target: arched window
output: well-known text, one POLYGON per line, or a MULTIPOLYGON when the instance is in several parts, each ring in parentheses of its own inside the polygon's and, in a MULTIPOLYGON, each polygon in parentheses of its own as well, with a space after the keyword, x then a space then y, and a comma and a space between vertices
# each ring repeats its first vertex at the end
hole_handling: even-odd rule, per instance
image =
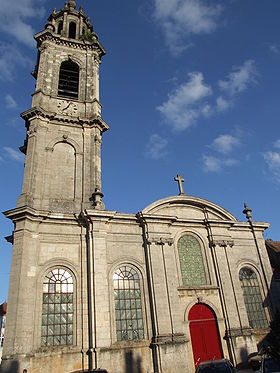
POLYGON ((253 328, 268 328, 268 323, 265 311, 263 307, 263 302, 258 280, 256 273, 251 269, 247 267, 242 267, 239 273, 239 277, 240 281, 247 313, 249 322, 249 325, 253 328))
POLYGON ((144 338, 143 314, 142 313, 141 294, 140 279, 135 269, 127 265, 123 265, 116 270, 113 275, 114 287, 115 316, 116 322, 117 341, 130 340, 139 340, 144 338))
POLYGON ((63 25, 63 21, 60 21, 58 24, 58 29, 57 33, 60 34, 62 33, 63 25))
POLYGON ((192 235, 184 235, 179 239, 178 244, 178 251, 181 270, 182 278, 183 285, 188 286, 198 286, 207 284, 206 274, 205 271, 200 242, 192 235))
POLYGON ((75 62, 69 61, 65 61, 61 64, 59 76, 58 92, 58 96, 72 98, 78 99, 79 87, 79 67, 75 62))
POLYGON ((43 292, 42 321, 41 332, 41 345, 44 346, 73 345, 73 279, 70 273, 66 270, 62 268, 57 268, 52 270, 44 277, 43 292))
POLYGON ((76 23, 74 22, 70 22, 69 27, 69 38, 75 39, 76 37, 76 23))

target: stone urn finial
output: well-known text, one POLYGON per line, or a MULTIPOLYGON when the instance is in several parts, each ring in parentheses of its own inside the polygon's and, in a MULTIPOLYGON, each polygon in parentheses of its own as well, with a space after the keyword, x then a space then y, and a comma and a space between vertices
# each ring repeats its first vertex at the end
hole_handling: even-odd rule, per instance
POLYGON ((69 3, 70 9, 75 9, 76 7, 76 2, 74 0, 70 0, 69 3))
POLYGON ((249 222, 250 221, 252 220, 252 209, 248 208, 248 207, 247 203, 244 203, 244 207, 243 214, 245 214, 245 215, 249 222))
POLYGON ((90 200, 92 201, 93 208, 99 210, 104 210, 105 208, 104 204, 102 200, 103 196, 104 196, 102 192, 101 192, 99 188, 95 188, 95 190, 90 200))

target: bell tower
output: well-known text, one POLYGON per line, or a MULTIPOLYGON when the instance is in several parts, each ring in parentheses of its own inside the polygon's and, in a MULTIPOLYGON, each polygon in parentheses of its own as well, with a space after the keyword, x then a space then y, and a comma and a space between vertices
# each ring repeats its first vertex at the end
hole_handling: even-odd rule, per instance
POLYGON ((59 11, 54 10, 48 19, 44 30, 34 36, 38 49, 37 64, 32 74, 36 80, 36 87, 32 97, 32 107, 21 115, 26 124, 27 136, 24 145, 20 148, 26 155, 25 169, 22 193, 18 200, 18 207, 28 206, 37 210, 71 213, 76 213, 86 208, 104 209, 101 190, 101 142, 102 135, 109 127, 101 117, 101 105, 99 99, 99 67, 105 51, 93 29, 90 19, 85 15, 82 6, 77 11, 75 0, 66 1, 64 8, 59 11))
POLYGON ((30 372, 51 371, 60 373, 73 371, 84 367, 87 341, 87 321, 91 316, 87 295, 91 293, 92 272, 85 270, 89 267, 87 239, 82 230, 84 229, 78 217, 81 212, 91 211, 98 215, 106 214, 102 200, 101 183, 101 151, 102 135, 109 127, 101 118, 101 105, 99 99, 99 67, 105 51, 98 38, 89 19, 85 14, 82 7, 77 10, 75 0, 67 1, 61 10, 54 9, 47 21, 44 30, 34 36, 38 48, 37 63, 32 74, 36 81, 35 91, 32 95, 32 104, 30 109, 21 114, 26 126, 26 139, 20 150, 26 155, 22 192, 18 199, 17 207, 4 213, 14 223, 13 244, 13 253, 9 288, 5 344, 0 372, 8 373, 21 372, 26 369, 30 372), (52 272, 59 284, 55 289, 52 284, 46 290, 46 280, 52 272), (70 284, 68 288, 62 286, 62 273, 67 275, 64 280, 70 284), (48 305, 45 299, 61 303, 48 305), (37 359, 35 355, 46 356, 46 360, 37 359))

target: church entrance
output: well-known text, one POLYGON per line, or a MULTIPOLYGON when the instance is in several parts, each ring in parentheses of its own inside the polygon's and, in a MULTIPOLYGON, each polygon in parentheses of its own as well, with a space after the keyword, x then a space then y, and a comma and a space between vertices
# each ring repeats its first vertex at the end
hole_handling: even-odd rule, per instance
POLYGON ((214 360, 222 358, 222 354, 219 335, 215 313, 209 307, 204 304, 199 303, 193 306, 190 311, 188 316, 190 331, 193 352, 195 367, 195 369, 200 362, 210 360, 214 360))

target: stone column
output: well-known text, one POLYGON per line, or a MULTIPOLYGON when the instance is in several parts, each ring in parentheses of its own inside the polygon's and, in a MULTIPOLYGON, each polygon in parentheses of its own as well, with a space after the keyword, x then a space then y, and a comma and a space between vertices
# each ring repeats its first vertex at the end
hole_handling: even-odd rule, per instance
POLYGON ((236 364, 246 360, 246 356, 247 356, 256 349, 256 347, 252 337, 252 329, 243 323, 242 316, 239 307, 236 285, 234 278, 235 278, 233 270, 237 270, 235 264, 230 260, 232 257, 231 253, 234 248, 234 242, 230 240, 213 241, 216 251, 221 280, 221 285, 224 296, 225 308, 227 323, 226 338, 229 340, 232 347, 233 357, 236 364))

